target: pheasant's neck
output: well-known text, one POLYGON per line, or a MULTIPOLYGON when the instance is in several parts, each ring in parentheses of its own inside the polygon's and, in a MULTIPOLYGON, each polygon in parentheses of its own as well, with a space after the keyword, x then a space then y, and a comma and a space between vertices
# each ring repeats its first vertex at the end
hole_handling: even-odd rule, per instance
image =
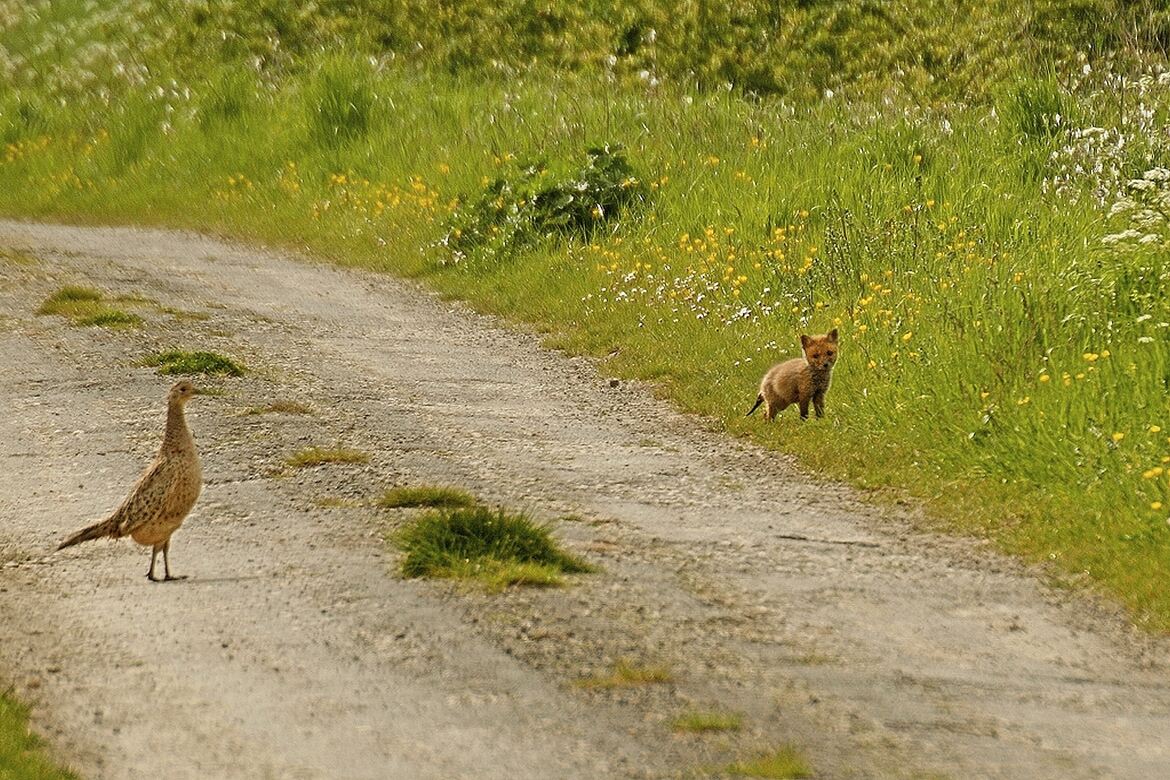
POLYGON ((162 447, 169 450, 193 448, 194 442, 186 422, 182 401, 174 401, 169 403, 165 432, 162 447))

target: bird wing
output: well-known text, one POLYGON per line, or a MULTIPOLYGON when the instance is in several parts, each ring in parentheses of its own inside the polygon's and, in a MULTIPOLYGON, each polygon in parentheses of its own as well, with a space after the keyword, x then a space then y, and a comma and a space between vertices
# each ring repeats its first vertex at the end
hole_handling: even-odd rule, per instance
POLYGON ((173 461, 163 458, 158 458, 149 466, 136 483, 127 497, 112 516, 117 522, 119 536, 129 535, 136 529, 155 520, 164 509, 167 495, 175 482, 173 461))

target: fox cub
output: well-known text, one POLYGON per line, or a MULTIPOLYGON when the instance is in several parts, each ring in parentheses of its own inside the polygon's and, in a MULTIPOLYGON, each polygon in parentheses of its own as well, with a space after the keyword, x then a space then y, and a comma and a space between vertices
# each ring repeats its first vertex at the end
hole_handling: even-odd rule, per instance
POLYGON ((812 337, 800 335, 804 357, 792 359, 773 366, 763 377, 755 404, 747 414, 751 415, 761 404, 765 404, 765 418, 771 420, 781 411, 793 403, 798 404, 801 418, 807 420, 810 400, 818 418, 824 416, 824 397, 830 386, 831 372, 838 354, 838 332, 835 328, 825 335, 812 337))

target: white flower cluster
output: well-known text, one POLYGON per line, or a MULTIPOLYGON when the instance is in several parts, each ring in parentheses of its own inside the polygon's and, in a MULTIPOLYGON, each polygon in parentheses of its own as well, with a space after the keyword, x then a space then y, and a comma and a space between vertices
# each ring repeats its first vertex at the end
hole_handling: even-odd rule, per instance
POLYGON ((1109 212, 1109 217, 1126 219, 1127 226, 1124 230, 1106 236, 1101 240, 1104 244, 1119 249, 1151 245, 1170 246, 1170 169, 1158 167, 1146 171, 1141 178, 1131 179, 1125 183, 1125 194, 1112 205, 1109 212))
POLYGON ((1170 72, 1160 68, 1136 78, 1107 72, 1089 89, 1087 79, 1075 88, 1086 90, 1081 105, 1098 117, 1110 117, 1102 126, 1073 127, 1063 137, 1063 143, 1050 154, 1048 175, 1042 182, 1042 189, 1077 203, 1084 196, 1101 209, 1125 196, 1128 189, 1126 179, 1134 170, 1159 164, 1170 151, 1170 131, 1164 118, 1170 107, 1170 72))

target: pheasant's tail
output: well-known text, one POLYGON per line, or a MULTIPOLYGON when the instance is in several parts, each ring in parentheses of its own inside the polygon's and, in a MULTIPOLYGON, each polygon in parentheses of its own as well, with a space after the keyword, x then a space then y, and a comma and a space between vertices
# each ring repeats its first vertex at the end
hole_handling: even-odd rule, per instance
POLYGON ((751 416, 756 410, 764 401, 764 397, 762 393, 757 396, 756 402, 753 407, 749 410, 745 416, 751 416))
POLYGON ((107 537, 115 535, 116 527, 116 522, 112 519, 107 519, 92 525, 74 534, 61 543, 57 549, 60 550, 90 540, 107 537))

